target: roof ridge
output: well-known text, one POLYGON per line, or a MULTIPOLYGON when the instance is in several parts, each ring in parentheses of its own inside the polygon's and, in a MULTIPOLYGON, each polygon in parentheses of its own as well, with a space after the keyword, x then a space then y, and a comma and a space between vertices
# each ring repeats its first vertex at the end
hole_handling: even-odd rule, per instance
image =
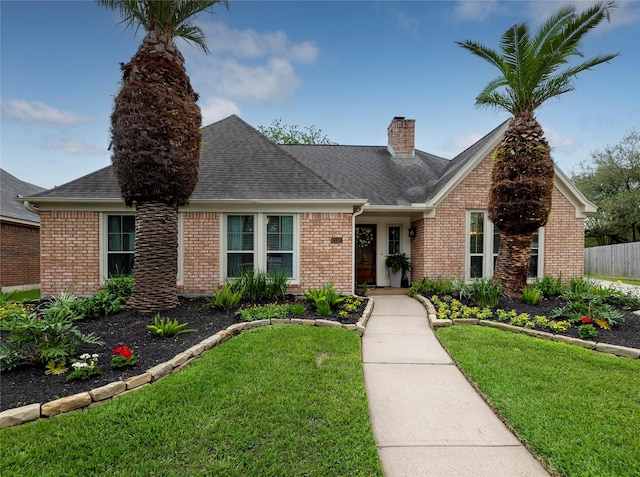
POLYGON ((332 182, 315 171, 295 156, 275 142, 263 134, 255 128, 234 114, 222 120, 223 121, 232 117, 247 127, 252 133, 257 135, 263 140, 282 152, 300 166, 309 172, 318 179, 332 188, 337 192, 351 199, 361 199, 366 200, 365 198, 357 197, 350 193, 342 189, 332 182))

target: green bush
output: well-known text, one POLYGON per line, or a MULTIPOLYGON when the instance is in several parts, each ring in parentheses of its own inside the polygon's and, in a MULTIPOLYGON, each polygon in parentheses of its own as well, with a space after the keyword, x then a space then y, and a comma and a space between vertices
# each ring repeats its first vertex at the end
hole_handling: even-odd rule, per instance
POLYGON ((194 329, 186 329, 187 323, 180 324, 177 319, 165 318, 161 317, 159 313, 154 317, 154 324, 146 326, 146 327, 159 337, 165 338, 197 331, 194 329))
POLYGON ((244 321, 252 321, 275 318, 280 319, 286 318, 289 311, 289 305, 283 304, 270 304, 266 305, 256 305, 239 310, 236 314, 244 321))
POLYGON ((471 300, 478 306, 482 308, 486 307, 491 308, 495 308, 499 305, 500 290, 499 286, 496 284, 489 278, 475 278, 471 285, 471 300))
POLYGON ((73 358, 77 346, 83 343, 100 345, 104 344, 94 333, 82 334, 74 322, 81 318, 74 310, 73 304, 75 300, 73 296, 61 294, 57 296, 48 308, 22 313, 0 320, 0 330, 8 333, 4 342, 0 343, 0 371, 6 371, 22 364, 50 365, 53 360, 54 367, 62 367, 73 358))
POLYGON ((124 310, 133 290, 133 277, 129 276, 122 276, 113 278, 105 282, 102 290, 88 298, 80 298, 74 301, 74 311, 83 317, 94 318, 111 315, 120 311, 124 310))
POLYGON ((304 292, 305 295, 315 310, 320 314, 326 315, 330 314, 331 310, 335 309, 345 301, 346 297, 334 290, 334 283, 324 284, 322 288, 316 289, 310 289, 304 292), (329 311, 326 313, 327 307, 329 311))
POLYGON ((262 300, 272 300, 284 297, 288 280, 286 272, 270 272, 258 271, 251 268, 242 271, 238 277, 228 282, 234 292, 240 291, 245 299, 254 302, 262 300))
POLYGON ((540 289, 530 286, 532 287, 524 287, 521 297, 521 301, 527 304, 532 305, 536 305, 542 297, 542 293, 540 289))
POLYGON ((221 308, 227 311, 239 304, 243 297, 242 290, 236 290, 229 284, 225 284, 212 295, 214 296, 206 298, 207 306, 214 308, 221 308))
POLYGON ((556 279, 550 276, 546 276, 542 278, 535 278, 533 283, 530 288, 534 288, 540 290, 543 296, 548 297, 553 297, 561 295, 567 288, 562 284, 562 280, 561 276, 556 279))

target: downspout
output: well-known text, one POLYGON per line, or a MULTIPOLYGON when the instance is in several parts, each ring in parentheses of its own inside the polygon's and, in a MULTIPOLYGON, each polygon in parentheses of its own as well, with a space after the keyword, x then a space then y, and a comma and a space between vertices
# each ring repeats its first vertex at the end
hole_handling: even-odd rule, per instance
POLYGON ((365 203, 358 208, 352 215, 352 234, 353 238, 352 243, 352 267, 353 271, 352 276, 352 294, 356 295, 355 294, 356 276, 356 265, 355 260, 356 256, 355 247, 356 247, 355 238, 356 218, 364 212, 364 209, 367 204, 365 203))
POLYGON ((24 203, 23 204, 26 209, 31 212, 39 215, 39 208, 36 206, 32 205, 30 201, 26 200, 22 202, 24 203))

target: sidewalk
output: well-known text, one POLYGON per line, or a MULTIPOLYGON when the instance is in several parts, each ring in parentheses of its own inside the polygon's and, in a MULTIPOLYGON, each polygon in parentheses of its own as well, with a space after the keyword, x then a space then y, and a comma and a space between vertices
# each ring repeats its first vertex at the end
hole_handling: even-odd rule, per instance
POLYGON ((439 343, 428 323, 426 311, 418 301, 403 295, 373 296, 374 308, 363 337, 362 350, 365 381, 373 430, 385 477, 547 477, 550 476, 493 412, 456 367, 439 343))

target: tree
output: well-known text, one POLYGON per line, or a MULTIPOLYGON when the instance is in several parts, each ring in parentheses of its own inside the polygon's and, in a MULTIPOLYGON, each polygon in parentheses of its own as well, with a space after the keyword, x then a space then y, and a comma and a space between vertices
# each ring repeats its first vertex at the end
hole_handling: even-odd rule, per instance
POLYGON ((587 198, 598 206, 598 212, 587 219, 586 236, 594 239, 598 245, 640 241, 640 131, 632 130, 625 135, 619 144, 608 146, 602 151, 596 151, 591 154, 592 161, 581 162, 581 172, 572 178, 574 182, 587 198))
POLYGON ((615 6, 613 1, 598 3, 579 14, 570 6, 562 8, 555 14, 532 36, 529 27, 524 23, 514 25, 501 36, 500 52, 469 40, 457 44, 496 67, 501 74, 486 86, 476 99, 476 106, 494 107, 509 112, 513 117, 503 139, 495 151, 488 205, 488 215, 500 233, 500 245, 493 280, 501 286, 505 295, 519 297, 525 284, 531 253, 532 232, 546 224, 550 212, 554 173, 554 164, 542 129, 534 115, 537 108, 550 99, 574 90, 573 80, 577 74, 614 58, 617 54, 601 55, 575 65, 569 65, 570 58, 583 55, 578 48, 582 37, 606 18, 615 6))
POLYGON ((264 126, 260 125, 256 127, 261 133, 273 141, 278 144, 307 144, 330 145, 337 144, 329 140, 327 136, 323 134, 322 130, 317 129, 314 125, 305 127, 303 131, 296 125, 283 124, 281 117, 272 121, 271 126, 264 126))
POLYGON ((211 9, 219 0, 196 1, 180 0, 153 1, 141 0, 97 0, 100 5, 119 12, 126 26, 143 27, 146 33, 139 48, 128 64, 121 64, 123 75, 122 86, 117 96, 111 118, 112 164, 125 204, 135 206, 134 290, 127 306, 143 313, 176 307, 179 303, 177 295, 178 207, 187 203, 197 183, 201 138, 201 113, 196 101, 198 96, 192 88, 184 66, 184 59, 174 42, 174 38, 181 37, 194 44, 204 52, 208 51, 202 30, 192 22, 198 14, 211 9))

